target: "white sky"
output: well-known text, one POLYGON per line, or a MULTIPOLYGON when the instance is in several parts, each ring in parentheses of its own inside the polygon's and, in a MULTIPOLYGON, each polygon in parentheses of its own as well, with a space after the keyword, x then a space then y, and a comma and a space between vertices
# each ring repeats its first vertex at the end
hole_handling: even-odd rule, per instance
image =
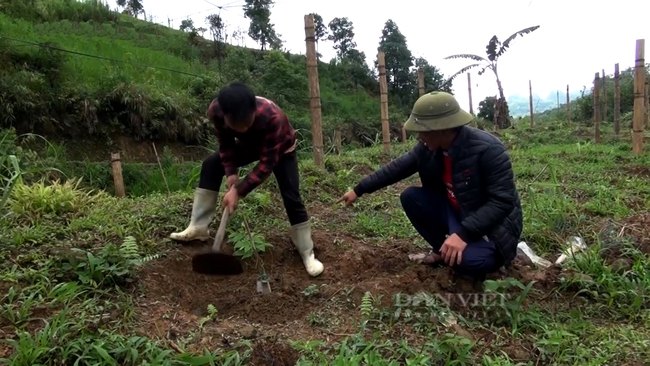
MULTIPOLYGON (((448 76, 470 62, 465 60, 442 60, 447 56, 460 53, 472 53, 485 56, 485 45, 495 33, 501 41, 516 31, 530 26, 541 25, 535 32, 517 38, 499 63, 499 71, 506 97, 517 93, 528 96, 528 79, 532 80, 533 92, 543 97, 556 90, 566 90, 567 83, 572 91, 590 87, 595 72, 614 73, 614 63, 619 63, 622 70, 635 64, 635 39, 647 39, 646 63, 650 58, 650 28, 646 17, 650 12, 650 0, 621 0, 600 3, 586 0, 460 0, 445 2, 426 2, 415 0, 386 1, 383 7, 376 6, 381 2, 365 0, 277 0, 271 11, 271 20, 284 42, 284 47, 294 53, 305 54, 304 14, 319 13, 327 24, 333 17, 347 17, 353 22, 357 47, 367 55, 367 63, 372 67, 384 23, 391 18, 406 37, 408 46, 415 57, 424 57, 448 76), (430 10, 426 11, 423 4, 428 4, 430 10)), ((239 26, 247 32, 249 20, 243 17, 243 0, 185 0, 181 2, 142 0, 148 17, 153 16, 155 22, 167 25, 168 18, 173 19, 172 26, 177 29, 184 18, 192 18, 196 27, 205 25, 205 17, 222 9, 220 15, 227 22, 229 35, 239 26)), ((488 95, 497 95, 494 74, 487 73, 479 77, 473 69, 472 80, 472 93, 474 108, 488 95)), ((455 79, 454 91, 461 105, 466 109, 469 104, 466 74, 455 79)), ((320 42, 319 49, 324 61, 328 61, 335 55, 331 42, 320 42)), ((246 47, 260 47, 253 41, 247 38, 246 47)), ((110 7, 116 7, 115 0, 108 0, 110 7)))

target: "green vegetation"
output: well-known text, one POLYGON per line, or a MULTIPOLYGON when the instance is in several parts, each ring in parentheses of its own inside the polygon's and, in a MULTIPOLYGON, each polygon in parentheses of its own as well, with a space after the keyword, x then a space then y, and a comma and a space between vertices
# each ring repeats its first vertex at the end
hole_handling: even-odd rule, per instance
MULTIPOLYGON (((326 154, 324 170, 311 162, 305 59, 282 51, 282 40, 270 21, 270 0, 245 0, 251 35, 260 45, 259 51, 226 44, 223 19, 212 13, 205 29, 186 20, 177 31, 132 18, 146 12, 140 0, 117 2, 131 16, 110 11, 98 1, 48 0, 5 0, 0 5, 0 266, 0 364, 11 366, 52 365, 235 365, 252 364, 351 365, 439 364, 462 365, 642 365, 650 358, 650 270, 649 155, 632 156, 629 140, 632 101, 631 70, 622 71, 621 134, 615 137, 609 121, 601 127, 603 143, 592 144, 591 95, 585 94, 572 103, 572 122, 567 124, 563 109, 542 114, 532 129, 523 117, 513 128, 494 131, 509 147, 524 208, 523 239, 536 253, 553 262, 573 235, 583 237, 589 248, 558 267, 540 268, 518 257, 508 276, 496 276, 480 285, 452 276, 448 270, 410 264, 406 256, 424 245, 400 209, 399 194, 408 184, 417 184, 417 176, 362 199, 351 210, 331 204, 370 171, 408 150, 416 141, 394 144, 388 157, 376 142, 379 131, 378 84, 365 55, 356 48, 352 20, 338 17, 326 23, 315 13, 317 39, 334 41, 337 58, 319 65, 325 135, 343 125, 345 142, 341 155, 326 154), (167 240, 169 233, 186 227, 201 163, 187 160, 171 146, 177 142, 202 144, 199 155, 215 149, 204 110, 217 89, 235 78, 252 84, 256 91, 276 100, 287 111, 303 139, 299 147, 302 193, 313 221, 318 258, 326 265, 323 275, 310 279, 287 237, 288 222, 273 178, 242 201, 230 224, 225 248, 242 257, 246 273, 231 278, 209 278, 191 273, 190 257, 206 247, 184 247, 167 240), (99 148, 79 137, 90 134, 100 139, 171 140, 158 149, 152 163, 135 163, 136 151, 122 161, 127 198, 115 198, 109 164, 80 158, 99 148), (254 288, 262 267, 269 276, 272 294, 257 295, 254 288), (210 42, 199 36, 209 30, 210 42)), ((395 22, 386 21, 380 44, 386 55, 394 133, 416 96, 414 65, 424 68, 428 90, 451 87, 437 69, 422 59, 414 60, 395 22)), ((479 116, 492 121, 494 103, 484 103, 479 116)), ((491 123, 478 118, 477 125, 492 131, 491 123)))
MULTIPOLYGON (((72 138, 92 136, 105 140, 115 139, 117 135, 149 140, 167 140, 206 145, 211 140, 212 128, 205 116, 207 107, 220 87, 234 80, 249 83, 257 93, 273 99, 286 111, 306 142, 311 143, 306 62, 304 56, 292 55, 281 50, 281 41, 268 22, 270 1, 249 1, 245 11, 251 22, 251 36, 271 51, 258 51, 226 44, 227 31, 222 19, 216 13, 207 17, 208 30, 185 20, 178 31, 136 19, 129 15, 111 11, 100 0, 6 0, 0 6, 0 128, 15 127, 19 133, 35 132, 46 136, 72 138), (198 36, 207 31, 212 36, 210 41, 198 36)), ((317 15, 319 39, 333 40, 338 56, 329 62, 319 62, 320 85, 325 134, 333 133, 334 126, 344 126, 345 141, 371 142, 380 132, 378 86, 376 77, 366 62, 366 56, 355 47, 353 23, 346 18, 335 18, 326 27, 317 15)), ((382 33, 381 47, 385 50, 390 83, 391 115, 395 136, 399 136, 399 124, 415 98, 415 65, 425 68, 428 90, 437 89, 444 77, 425 60, 412 58, 404 37, 390 19, 382 33)), ((140 1, 123 3, 130 14, 139 15, 143 10, 140 1)))
MULTIPOLYGON (((64 360, 82 365, 143 364, 167 365, 250 364, 393 364, 518 365, 551 364, 578 365, 606 364, 641 365, 648 359, 650 271, 649 155, 632 156, 627 138, 613 140, 611 128, 603 129, 604 144, 589 143, 590 128, 567 128, 565 123, 550 123, 541 127, 502 131, 500 135, 510 148, 525 213, 524 240, 544 258, 554 261, 571 235, 583 236, 590 249, 566 260, 563 270, 537 268, 519 259, 508 278, 492 278, 481 288, 450 276, 447 269, 424 268, 407 262, 406 255, 423 245, 399 208, 398 194, 417 177, 362 199, 352 210, 330 204, 364 175, 387 160, 380 146, 348 151, 340 155, 327 155, 324 171, 314 166, 309 158, 301 158, 302 190, 314 223, 319 256, 327 267, 321 278, 309 279, 286 237, 287 224, 280 197, 272 178, 242 202, 229 229, 228 247, 244 258, 246 273, 235 278, 206 278, 190 272, 189 257, 203 248, 182 247, 166 239, 170 232, 186 226, 191 206, 193 184, 187 185, 200 163, 164 162, 160 166, 128 165, 124 170, 149 175, 126 182, 137 185, 141 197, 117 198, 102 190, 109 168, 105 163, 71 167, 59 146, 49 145, 47 159, 17 147, 17 136, 6 133, 0 138, 3 158, 3 200, 0 234, 2 262, 0 266, 0 329, 8 340, 0 348, 0 357, 6 365, 58 365, 64 360), (267 296, 253 293, 259 263, 250 253, 259 251, 274 291, 267 296), (251 238, 241 224, 246 216, 253 232, 251 238), (53 181, 63 174, 82 178, 53 181), (57 166, 61 171, 45 170, 57 166)), ((405 152, 415 141, 394 145, 392 156, 405 152)))

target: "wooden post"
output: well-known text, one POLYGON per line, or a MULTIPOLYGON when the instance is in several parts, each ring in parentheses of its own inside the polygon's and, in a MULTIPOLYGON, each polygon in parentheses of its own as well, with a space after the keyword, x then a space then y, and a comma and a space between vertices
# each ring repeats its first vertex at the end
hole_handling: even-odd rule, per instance
POLYGON ((558 111, 559 113, 560 105, 559 90, 557 90, 556 93, 557 105, 558 111))
POLYGON ((315 33, 314 18, 313 14, 304 15, 305 28, 307 69, 310 98, 310 104, 312 131, 313 158, 316 166, 320 167, 324 167, 323 147, 322 124, 320 94, 318 70, 315 42, 315 33))
POLYGON ((650 85, 646 79, 645 86, 645 128, 650 128, 650 85))
POLYGON ((633 148, 633 152, 640 155, 643 151, 644 133, 645 103, 645 59, 644 55, 645 47, 645 43, 644 39, 637 39, 636 44, 635 73, 634 80, 634 101, 633 124, 632 138, 633 148))
POLYGON ((389 152, 390 150, 390 134, 388 118, 388 95, 386 73, 385 60, 385 56, 384 52, 379 49, 378 52, 378 64, 379 74, 380 92, 381 114, 381 119, 384 151, 389 152))
MULTIPOLYGON (((417 72, 418 78, 418 93, 419 97, 422 97, 425 93, 425 83, 424 72, 423 68, 418 68, 417 72)), ((406 142, 408 137, 404 125, 402 125, 401 130, 401 138, 402 142, 406 142)))
POLYGON ((605 71, 606 70, 602 69, 602 81, 601 79, 602 87, 600 93, 602 97, 601 100, 602 105, 602 109, 601 120, 606 122, 608 117, 607 112, 607 95, 606 80, 606 76, 605 71))
POLYGON ((123 180, 121 164, 120 157, 120 153, 111 153, 111 166, 114 183, 115 192, 116 196, 121 197, 125 197, 125 189, 123 180))
POLYGON ((570 100, 569 91, 569 85, 567 85, 566 92, 566 103, 567 119, 567 123, 570 124, 571 122, 570 100))
POLYGON ((600 123, 601 119, 600 96, 600 85, 601 87, 599 73, 596 71, 594 80, 593 103, 593 117, 595 132, 595 142, 598 143, 600 142, 600 123))
POLYGON ((469 110, 470 114, 474 115, 472 97, 471 79, 471 75, 468 71, 467 75, 468 79, 468 85, 469 103, 469 110))
POLYGON ((614 83, 614 112, 613 110, 614 118, 614 129, 615 135, 619 135, 620 131, 620 91, 621 93, 620 86, 620 77, 619 64, 617 63, 615 64, 614 83))
POLYGON ((534 121, 533 104, 532 85, 531 80, 529 80, 529 99, 530 119, 530 123, 531 127, 534 126, 534 121))

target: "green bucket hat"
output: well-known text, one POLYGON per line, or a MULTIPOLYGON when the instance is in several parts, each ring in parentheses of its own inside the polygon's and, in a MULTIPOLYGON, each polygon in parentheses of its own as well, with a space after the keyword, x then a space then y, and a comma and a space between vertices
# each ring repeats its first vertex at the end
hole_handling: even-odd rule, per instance
POLYGON ((423 132, 428 131, 435 131, 456 128, 470 123, 474 118, 472 115, 461 109, 457 101, 453 95, 445 92, 434 91, 421 96, 415 103, 412 109, 411 115, 404 125, 404 128, 409 131, 423 132))

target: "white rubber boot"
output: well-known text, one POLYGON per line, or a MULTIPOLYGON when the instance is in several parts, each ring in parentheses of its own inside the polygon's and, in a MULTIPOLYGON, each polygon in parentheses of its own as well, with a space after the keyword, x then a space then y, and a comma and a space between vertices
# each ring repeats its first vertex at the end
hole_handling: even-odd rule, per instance
POLYGON ((196 188, 195 192, 193 205, 190 224, 185 230, 179 233, 172 233, 169 237, 173 240, 184 242, 193 241, 193 240, 206 241, 210 239, 208 228, 212 220, 217 205, 219 192, 200 188, 196 188))
POLYGON ((311 232, 311 227, 309 221, 292 226, 290 229, 290 238, 298 250, 306 270, 308 274, 314 277, 319 275, 324 271, 324 266, 320 261, 316 259, 313 250, 313 244, 311 232))

